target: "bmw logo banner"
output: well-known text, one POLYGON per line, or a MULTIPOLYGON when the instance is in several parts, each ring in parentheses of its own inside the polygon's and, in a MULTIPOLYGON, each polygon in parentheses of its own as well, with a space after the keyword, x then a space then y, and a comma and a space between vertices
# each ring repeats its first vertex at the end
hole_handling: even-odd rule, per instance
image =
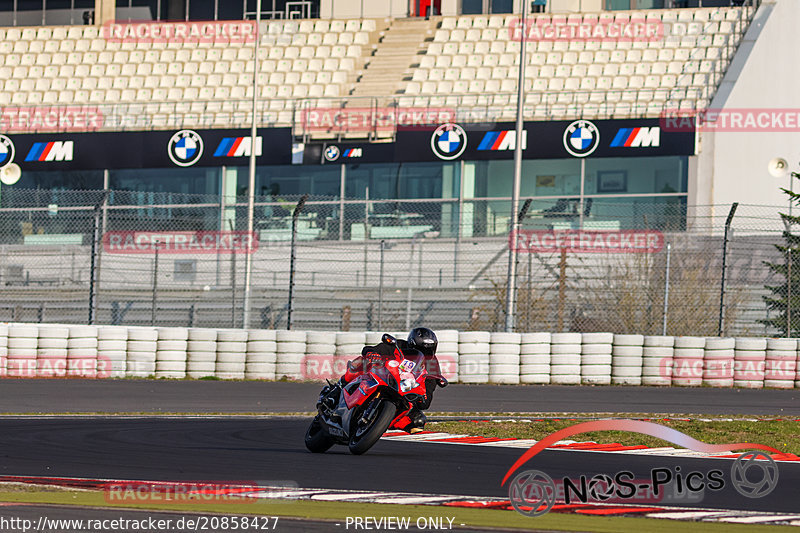
MULTIPOLYGON (((524 159, 561 159, 595 157, 627 157, 689 155, 695 155, 695 131, 672 131, 662 126, 660 119, 586 120, 539 122, 525 122, 520 143, 524 159)), ((481 125, 462 123, 447 123, 432 127, 398 131, 396 137, 394 162, 409 161, 512 160, 517 143, 517 133, 514 123, 506 122, 481 125)))
MULTIPOLYGON (((247 166, 253 148, 248 130, 200 130, 185 129, 168 131, 17 134, 0 134, 0 167, 13 161, 19 164, 25 170, 90 170, 113 169, 212 167, 226 166, 247 166)), ((289 165, 292 160, 292 137, 290 128, 272 128, 260 130, 256 140, 255 149, 259 165, 289 165)))

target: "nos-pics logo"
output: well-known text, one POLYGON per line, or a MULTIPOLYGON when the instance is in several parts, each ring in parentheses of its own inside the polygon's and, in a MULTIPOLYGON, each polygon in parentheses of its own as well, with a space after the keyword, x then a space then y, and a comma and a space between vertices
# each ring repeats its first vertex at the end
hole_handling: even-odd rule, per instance
POLYGON ((463 154, 467 146, 467 135, 464 129, 460 125, 452 123, 440 125, 433 133, 431 139, 431 147, 434 154, 439 158, 443 160, 452 160, 457 158, 463 154))
POLYGON ((170 139, 168 143, 168 153, 169 157, 174 164, 183 167, 187 167, 196 163, 201 157, 203 153, 203 142, 201 137, 197 132, 190 130, 181 130, 174 134, 170 139))

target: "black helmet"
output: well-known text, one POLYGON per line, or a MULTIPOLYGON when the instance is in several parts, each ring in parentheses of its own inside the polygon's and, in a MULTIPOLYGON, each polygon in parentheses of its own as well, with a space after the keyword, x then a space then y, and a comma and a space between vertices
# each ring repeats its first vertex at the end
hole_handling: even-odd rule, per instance
POLYGON ((407 343, 409 348, 418 350, 427 356, 434 356, 438 345, 438 341, 434 332, 427 328, 420 327, 411 330, 407 339, 407 343))

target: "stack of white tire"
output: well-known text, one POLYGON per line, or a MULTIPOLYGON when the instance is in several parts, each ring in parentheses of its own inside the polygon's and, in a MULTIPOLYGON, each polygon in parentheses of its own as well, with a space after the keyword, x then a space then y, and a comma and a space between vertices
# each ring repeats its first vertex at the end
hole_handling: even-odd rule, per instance
POLYGON ((522 333, 520 341, 520 383, 527 384, 546 384, 550 383, 550 352, 551 334, 548 332, 535 332, 531 333, 522 333))
POLYGON ((673 353, 673 368, 672 385, 685 386, 702 386, 703 378, 705 347, 705 338, 701 337, 685 336, 675 337, 673 353))
POLYGON ((8 327, 7 375, 13 377, 35 377, 37 369, 37 361, 38 329, 37 325, 23 324, 15 324, 11 323, 8 327))
POLYGON ((664 386, 672 385, 673 363, 674 337, 668 336, 645 336, 643 340, 642 361, 642 385, 653 386, 653 385, 664 386))
POLYGON ((274 380, 276 373, 277 349, 277 338, 276 331, 270 330, 253 329, 248 332, 247 350, 245 361, 245 379, 274 380))
POLYGON ((4 324, 0 324, 0 376, 7 376, 7 366, 8 344, 8 325, 4 324))
POLYGON ((305 358, 303 362, 303 374, 305 379, 314 380, 334 379, 337 367, 341 371, 336 378, 344 372, 347 356, 335 356, 336 350, 337 333, 317 331, 308 331, 306 334, 306 341, 305 358))
POLYGON ((436 332, 438 343, 436 355, 440 365, 440 370, 442 374, 449 382, 454 383, 458 382, 459 376, 459 359, 458 346, 459 334, 457 330, 441 330, 436 332))
POLYGON ((98 377, 102 377, 121 378, 126 376, 127 366, 127 350, 128 328, 121 326, 98 326, 98 377))
POLYGON ((158 332, 155 328, 143 327, 128 327, 128 338, 126 366, 126 372, 129 377, 148 377, 154 375, 156 370, 156 356, 158 336, 158 332))
POLYGON ((186 377, 187 363, 188 337, 188 329, 177 327, 162 327, 157 329, 158 333, 156 360, 156 369, 155 376, 159 378, 182 379, 186 377))
POLYGON ((217 330, 209 328, 190 328, 188 332, 187 345, 187 358, 186 373, 187 377, 194 379, 198 379, 215 376, 217 353, 217 330))
POLYGON ((644 352, 644 335, 614 335, 613 347, 612 352, 613 356, 612 363, 612 383, 622 385, 632 385, 637 386, 642 384, 642 379, 644 352))
POLYGON ((96 326, 81 326, 69 326, 69 335, 67 347, 67 375, 78 377, 97 377, 98 331, 96 326))
POLYGON ((489 373, 490 357, 489 353, 491 336, 489 332, 473 331, 461 332, 459 335, 459 379, 461 383, 489 383, 489 373))
POLYGON ((597 332, 581 334, 581 380, 583 384, 602 385, 607 385, 611 383, 612 360, 612 345, 615 336, 611 333, 597 332))
POLYGON ((765 362, 765 373, 764 386, 770 388, 793 388, 797 369, 797 340, 786 338, 772 338, 767 340, 767 348, 765 362))
POLYGON ((763 388, 765 376, 765 363, 767 344, 767 338, 735 338, 734 363, 734 380, 733 384, 735 387, 750 388, 763 388))
POLYGON ((551 336, 551 355, 550 360, 551 364, 550 368, 552 384, 563 384, 576 385, 581 383, 581 349, 582 337, 581 333, 571 333, 553 333, 551 336))
POLYGON ((60 325, 41 324, 38 329, 36 376, 41 377, 62 377, 66 376, 67 370, 67 350, 69 334, 69 327, 60 325))
POLYGON ((240 329, 224 329, 217 331, 217 354, 215 372, 217 378, 224 379, 244 379, 246 367, 246 359, 248 335, 248 331, 240 329))
POLYGON ((276 378, 280 379, 303 380, 305 371, 304 368, 306 348, 306 332, 302 331, 288 330, 279 330, 276 336, 277 341, 276 378))
POLYGON ((520 384, 520 348, 521 336, 519 333, 497 332, 490 333, 489 362, 489 382, 500 384, 520 384))
POLYGON ((735 339, 731 338, 707 338, 705 344, 704 362, 703 371, 703 384, 714 387, 732 387, 734 383, 734 371, 735 339))

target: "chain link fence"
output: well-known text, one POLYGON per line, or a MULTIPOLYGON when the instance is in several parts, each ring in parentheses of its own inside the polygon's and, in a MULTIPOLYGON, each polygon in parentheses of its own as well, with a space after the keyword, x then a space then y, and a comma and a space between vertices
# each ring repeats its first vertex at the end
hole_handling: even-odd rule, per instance
MULTIPOLYGON (((503 327, 509 253, 509 199, 355 200, 312 197, 296 212, 298 197, 256 197, 253 240, 250 324, 242 324, 248 242, 246 198, 126 191, 40 191, 3 188, 0 215, 0 321, 117 324, 287 328, 290 278, 293 282, 291 328, 311 330, 401 330, 421 324, 436 328, 500 331, 503 327), (290 271, 293 220, 296 231, 294 272, 290 271)), ((682 335, 782 335, 762 322, 776 317, 763 302, 769 286, 785 284, 785 277, 764 264, 785 262, 775 245, 783 243, 782 207, 739 205, 725 239, 725 224, 731 205, 687 206, 682 195, 653 198, 532 198, 521 225, 525 246, 518 246, 516 325, 517 331, 582 331, 682 335)))

